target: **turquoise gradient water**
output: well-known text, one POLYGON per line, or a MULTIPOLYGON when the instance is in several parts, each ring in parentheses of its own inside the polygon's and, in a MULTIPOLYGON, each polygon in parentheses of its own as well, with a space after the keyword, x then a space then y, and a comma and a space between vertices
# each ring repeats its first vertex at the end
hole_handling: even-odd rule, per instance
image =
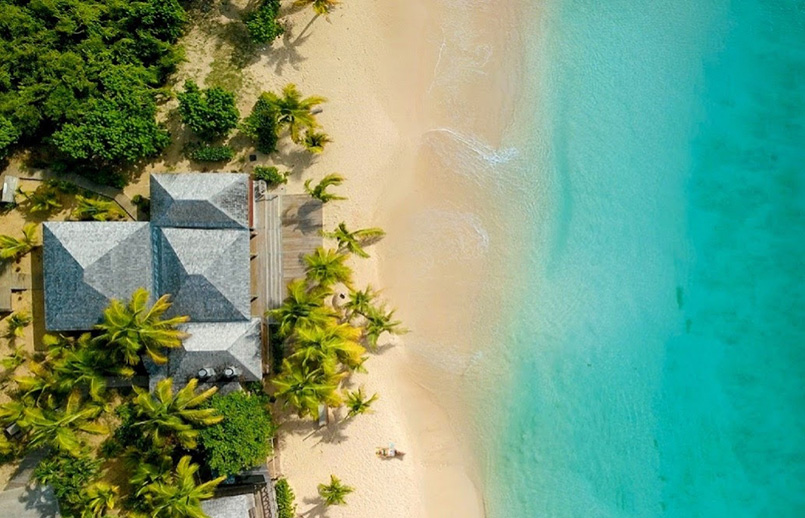
POLYGON ((540 201, 525 215, 535 228, 518 305, 512 308, 506 355, 514 370, 490 463, 487 502, 491 518, 538 517, 805 517, 805 4, 797 0, 547 0, 533 11, 527 76, 536 97, 522 109, 518 134, 509 136, 530 158, 520 170, 540 201))

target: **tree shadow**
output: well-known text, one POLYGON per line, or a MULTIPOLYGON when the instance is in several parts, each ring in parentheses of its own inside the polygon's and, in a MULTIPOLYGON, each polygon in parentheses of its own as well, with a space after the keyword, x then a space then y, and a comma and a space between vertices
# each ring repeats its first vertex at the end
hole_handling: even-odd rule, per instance
POLYGON ((295 69, 300 64, 308 59, 299 53, 298 47, 306 41, 309 36, 298 35, 294 40, 290 27, 287 27, 280 41, 280 46, 273 45, 260 53, 266 56, 268 65, 274 68, 274 72, 278 75, 282 75, 284 67, 289 65, 295 69))
POLYGON ((305 513, 301 515, 308 518, 327 518, 328 514, 327 513, 329 509, 320 497, 307 497, 303 499, 303 502, 309 505, 316 504, 315 506, 310 509, 305 513))
POLYGON ((285 166, 290 173, 296 175, 301 175, 301 173, 310 167, 316 162, 318 155, 311 153, 305 149, 297 147, 297 145, 289 141, 281 143, 277 151, 273 156, 273 162, 279 165, 285 166))

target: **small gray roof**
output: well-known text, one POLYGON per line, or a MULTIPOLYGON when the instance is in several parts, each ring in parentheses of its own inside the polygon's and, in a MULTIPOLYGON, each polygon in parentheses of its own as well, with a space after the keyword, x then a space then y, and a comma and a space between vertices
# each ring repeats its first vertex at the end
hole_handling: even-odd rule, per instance
POLYGON ((201 506, 203 511, 211 518, 249 518, 249 511, 255 507, 255 501, 253 493, 233 496, 221 497, 202 501, 201 506))
POLYGON ((248 174, 222 173, 183 173, 181 174, 152 174, 150 184, 152 221, 154 225, 165 227, 204 228, 249 228, 249 178, 248 174))
POLYGON ((181 325, 180 329, 191 335, 184 340, 181 348, 171 350, 168 365, 169 376, 182 381, 196 377, 200 369, 206 367, 211 368, 220 374, 226 366, 235 366, 240 372, 240 378, 245 381, 259 381, 262 377, 262 358, 261 325, 259 317, 245 322, 192 322, 181 325))
POLYGON ((0 492, 0 518, 60 518, 60 514, 57 501, 50 486, 41 486, 29 487, 25 486, 0 492))
POLYGON ((45 328, 50 331, 70 331, 90 329, 101 320, 103 310, 112 299, 128 300, 135 289, 144 288, 152 293, 152 262, 149 224, 144 222, 48 222, 43 225, 45 309, 45 328))
POLYGON ((156 286, 158 295, 172 294, 172 305, 168 315, 188 315, 193 322, 249 321, 251 314, 250 259, 249 234, 247 230, 155 228, 154 233, 156 269, 157 273, 156 286))

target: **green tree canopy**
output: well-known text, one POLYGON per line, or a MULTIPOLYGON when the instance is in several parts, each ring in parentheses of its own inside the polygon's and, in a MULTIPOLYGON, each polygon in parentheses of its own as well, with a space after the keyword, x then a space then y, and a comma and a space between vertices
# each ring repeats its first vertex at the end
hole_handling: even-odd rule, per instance
POLYGON ((209 401, 209 407, 216 409, 223 419, 220 423, 204 428, 200 432, 200 441, 206 465, 217 475, 230 476, 263 463, 272 450, 270 441, 274 434, 275 428, 270 414, 267 409, 268 399, 242 390, 225 395, 216 395, 209 401))
POLYGON ((255 140, 258 151, 266 154, 270 154, 277 151, 279 124, 278 120, 279 116, 279 112, 273 103, 272 98, 269 93, 263 93, 258 99, 254 106, 250 115, 244 119, 242 127, 244 133, 248 136, 255 140))
POLYGON ((247 16, 245 22, 251 38, 255 43, 267 44, 272 42, 285 32, 284 26, 278 22, 278 18, 280 6, 280 0, 263 0, 258 7, 247 16))
POLYGON ((234 94, 218 87, 201 90, 193 80, 187 80, 184 85, 184 92, 178 93, 179 107, 179 112, 184 123, 203 140, 210 141, 226 136, 229 131, 237 126, 240 114, 236 106, 234 94))

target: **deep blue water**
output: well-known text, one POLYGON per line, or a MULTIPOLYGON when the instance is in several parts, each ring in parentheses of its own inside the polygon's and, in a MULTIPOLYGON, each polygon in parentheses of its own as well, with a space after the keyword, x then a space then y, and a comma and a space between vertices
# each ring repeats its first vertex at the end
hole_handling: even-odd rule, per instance
POLYGON ((489 468, 488 506, 492 518, 537 517, 805 517, 805 2, 793 0, 547 0, 534 10, 527 75, 535 92, 533 105, 521 109, 520 133, 510 138, 533 159, 521 172, 540 194, 529 220, 533 223, 533 244, 521 286, 522 299, 512 305, 506 356, 514 369, 489 468))

